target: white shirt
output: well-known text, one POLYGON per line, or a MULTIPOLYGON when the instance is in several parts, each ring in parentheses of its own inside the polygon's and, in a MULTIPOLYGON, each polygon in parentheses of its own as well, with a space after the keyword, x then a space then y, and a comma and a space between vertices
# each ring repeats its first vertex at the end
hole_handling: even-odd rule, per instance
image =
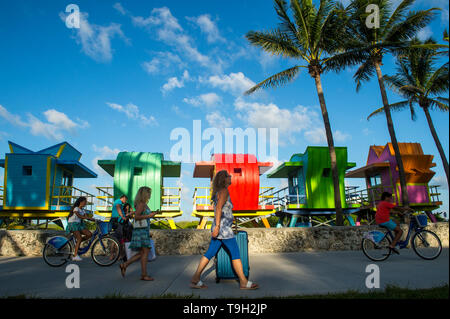
POLYGON ((74 213, 78 212, 78 214, 83 215, 85 215, 86 214, 84 210, 78 207, 76 207, 74 208, 74 212, 73 214, 68 220, 69 223, 80 223, 81 221, 81 219, 74 213))

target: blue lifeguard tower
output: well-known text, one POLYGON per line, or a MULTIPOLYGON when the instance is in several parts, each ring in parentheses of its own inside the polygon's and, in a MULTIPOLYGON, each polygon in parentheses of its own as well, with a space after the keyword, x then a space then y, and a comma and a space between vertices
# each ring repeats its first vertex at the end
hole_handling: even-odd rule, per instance
MULTIPOLYGON (((95 196, 76 188, 73 184, 75 178, 96 178, 97 174, 93 172, 80 162, 82 154, 67 142, 63 142, 36 152, 30 150, 13 142, 8 141, 10 152, 5 154, 5 158, 0 160, 0 167, 4 167, 4 183, 1 194, 0 218, 21 218, 27 220, 46 220, 46 224, 50 221, 67 216, 72 205, 78 197, 85 196, 88 200, 87 210, 92 210, 95 196)), ((57 224, 62 226, 61 219, 57 224)))

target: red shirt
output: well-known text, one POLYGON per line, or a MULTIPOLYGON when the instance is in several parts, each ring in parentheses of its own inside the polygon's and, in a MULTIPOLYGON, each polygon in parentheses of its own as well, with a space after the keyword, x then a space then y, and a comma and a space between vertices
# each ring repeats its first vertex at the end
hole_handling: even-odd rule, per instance
POLYGON ((380 201, 378 205, 375 217, 376 223, 379 224, 387 222, 390 220, 390 210, 396 206, 396 205, 386 201, 380 201))

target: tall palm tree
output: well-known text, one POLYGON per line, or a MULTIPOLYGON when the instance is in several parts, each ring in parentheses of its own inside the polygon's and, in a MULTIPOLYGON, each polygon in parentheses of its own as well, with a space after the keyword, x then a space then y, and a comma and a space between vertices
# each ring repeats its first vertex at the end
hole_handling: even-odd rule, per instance
MULTIPOLYGON (((307 69, 310 76, 314 79, 322 113, 331 162, 331 170, 334 188, 334 198, 336 213, 336 225, 343 225, 343 220, 338 171, 333 136, 321 81, 321 74, 329 70, 337 71, 344 68, 347 64, 331 64, 334 55, 341 53, 342 44, 338 42, 340 33, 343 32, 345 13, 341 4, 328 0, 321 0, 318 8, 309 0, 291 0, 290 3, 293 19, 288 15, 288 5, 286 0, 274 0, 274 6, 280 21, 279 27, 271 31, 249 31, 246 36, 250 43, 272 54, 295 59, 306 63, 293 66, 270 77, 259 83, 245 93, 250 94, 261 88, 278 87, 294 80, 302 68, 307 69)), ((347 63, 354 61, 358 62, 358 53, 355 53, 347 63)))
MULTIPOLYGON (((435 44, 435 41, 429 39, 423 43, 416 39, 413 41, 414 47, 408 48, 405 54, 399 55, 396 62, 397 68, 397 73, 392 76, 384 76, 384 81, 395 91, 407 100, 392 104, 388 107, 394 111, 401 110, 409 107, 412 119, 415 120, 416 116, 414 108, 416 104, 420 106, 424 112, 432 135, 438 149, 445 171, 448 183, 449 185, 449 165, 440 141, 437 134, 430 115, 430 110, 435 109, 446 112, 449 112, 449 99, 439 95, 448 92, 449 86, 449 66, 448 62, 437 69, 435 65, 437 59, 436 50, 425 48, 430 44, 435 44), (424 44, 424 48, 419 47, 420 44, 424 44)), ((368 119, 375 115, 384 112, 384 108, 380 108, 369 115, 368 119)))
POLYGON ((420 30, 428 24, 433 18, 438 8, 432 8, 427 10, 413 11, 408 11, 416 0, 403 0, 394 10, 392 7, 392 1, 384 0, 352 0, 348 8, 351 13, 348 25, 348 34, 353 34, 353 39, 349 39, 346 47, 350 50, 349 55, 353 54, 350 49, 355 48, 358 55, 360 55, 359 50, 364 50, 368 53, 367 58, 358 69, 354 76, 357 86, 357 91, 359 90, 363 82, 367 81, 376 74, 380 89, 384 111, 391 140, 394 150, 398 168, 403 205, 408 206, 409 202, 403 163, 401 157, 393 123, 388 99, 381 69, 384 56, 389 53, 396 53, 399 49, 403 49, 410 45, 410 41, 416 34, 420 30), (366 21, 370 14, 365 11, 368 4, 375 4, 379 9, 379 28, 368 28, 366 21))

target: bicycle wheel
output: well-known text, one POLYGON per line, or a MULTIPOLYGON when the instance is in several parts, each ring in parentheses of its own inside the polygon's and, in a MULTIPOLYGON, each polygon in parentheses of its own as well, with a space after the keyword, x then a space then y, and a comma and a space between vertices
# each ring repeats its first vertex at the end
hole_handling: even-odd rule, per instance
POLYGON ((361 248, 365 256, 374 261, 384 261, 389 257, 391 252, 389 248, 391 241, 388 236, 384 236, 380 242, 376 243, 368 238, 363 238, 361 244, 361 248))
POLYGON ((67 263, 67 262, 70 258, 72 255, 73 248, 71 242, 67 242, 64 246, 59 249, 56 248, 52 245, 47 243, 44 247, 43 252, 43 258, 44 260, 49 266, 54 267, 59 267, 67 263))
POLYGON ((412 245, 413 249, 418 256, 424 259, 428 260, 432 260, 436 258, 440 255, 442 251, 442 247, 441 242, 438 236, 434 232, 427 230, 420 230, 422 231, 416 232, 412 238, 412 245))
POLYGON ((116 262, 120 255, 120 246, 118 241, 114 238, 110 236, 104 236, 104 237, 96 239, 92 246, 91 253, 92 258, 97 265, 102 266, 110 266, 116 262))

